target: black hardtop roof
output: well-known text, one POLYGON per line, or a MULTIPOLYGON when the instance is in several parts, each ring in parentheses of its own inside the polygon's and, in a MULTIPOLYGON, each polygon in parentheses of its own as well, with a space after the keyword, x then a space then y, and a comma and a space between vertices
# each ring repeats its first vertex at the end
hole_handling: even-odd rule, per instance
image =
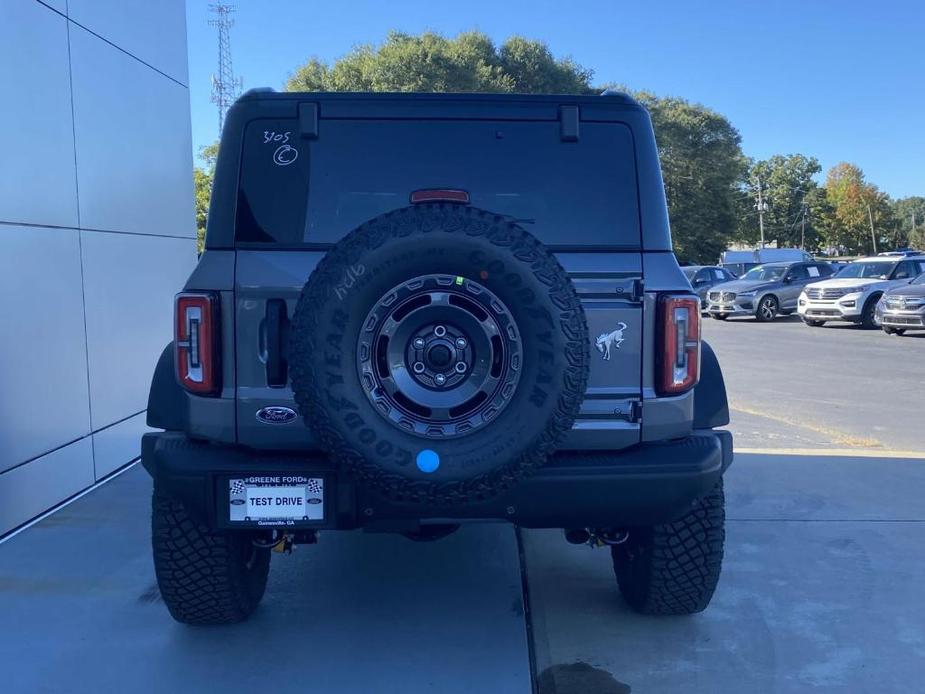
POLYGON ((565 102, 579 104, 585 103, 599 105, 603 103, 618 104, 642 108, 637 101, 625 93, 609 89, 599 94, 580 95, 576 94, 541 94, 454 92, 311 92, 277 91, 268 87, 248 89, 237 101, 276 100, 355 100, 359 99, 375 101, 389 100, 414 101, 451 101, 468 102, 472 101, 558 103, 565 102))
POLYGON ((671 252, 671 240, 658 154, 650 117, 643 106, 624 93, 611 91, 596 95, 552 94, 341 92, 278 92, 271 89, 252 89, 242 95, 228 111, 225 120, 213 186, 206 239, 206 249, 234 248, 235 215, 244 133, 252 122, 279 119, 298 119, 299 137, 311 142, 323 136, 319 122, 357 119, 376 120, 410 120, 546 122, 560 121, 560 140, 567 142, 579 141, 583 131, 579 123, 617 123, 630 130, 636 175, 639 225, 642 230, 642 251, 671 252))

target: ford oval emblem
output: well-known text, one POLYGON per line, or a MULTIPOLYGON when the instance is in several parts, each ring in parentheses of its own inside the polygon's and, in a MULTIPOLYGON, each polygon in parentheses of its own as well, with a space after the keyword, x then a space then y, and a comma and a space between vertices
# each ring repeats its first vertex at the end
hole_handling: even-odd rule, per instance
POLYGON ((271 424, 283 424, 288 423, 296 419, 297 415, 296 411, 288 407, 276 406, 262 408, 256 412, 256 419, 262 423, 271 424))

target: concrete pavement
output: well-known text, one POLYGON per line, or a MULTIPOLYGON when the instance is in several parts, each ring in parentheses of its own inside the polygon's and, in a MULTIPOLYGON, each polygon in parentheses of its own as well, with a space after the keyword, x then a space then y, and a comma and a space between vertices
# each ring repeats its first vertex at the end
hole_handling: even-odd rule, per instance
POLYGON ((149 479, 138 466, 0 545, 0 691, 12 694, 39 692, 195 692, 245 688, 282 692, 531 692, 546 694, 625 694, 629 692, 921 692, 920 671, 925 658, 925 596, 919 585, 925 572, 925 460, 897 451, 921 449, 918 419, 925 403, 921 354, 925 341, 837 327, 817 330, 786 320, 769 325, 743 321, 706 322, 705 334, 719 354, 730 394, 738 455, 727 477, 728 523, 725 567, 714 601, 705 613, 689 618, 645 618, 628 611, 619 596, 607 552, 566 544, 560 531, 524 531, 522 561, 513 530, 502 525, 470 527, 437 543, 413 543, 400 537, 328 533, 317 547, 300 547, 292 557, 274 557, 267 597, 250 623, 226 628, 192 629, 172 623, 157 593, 149 550, 149 479))
POLYGON ((925 660, 925 599, 920 580, 925 574, 925 504, 925 460, 739 454, 727 477, 727 544, 723 573, 713 601, 705 613, 689 618, 644 618, 630 611, 619 598, 607 551, 567 545, 558 531, 526 531, 525 550, 537 671, 548 675, 540 694, 610 694, 618 692, 720 692, 779 693, 815 691, 852 693, 923 692, 922 665, 925 660))
POLYGON ((6 694, 132 692, 182 693, 227 691, 461 694, 475 692, 528 693, 531 683, 519 557, 514 530, 504 525, 471 526, 439 542, 415 543, 398 536, 330 533, 316 546, 298 547, 292 556, 274 556, 266 598, 249 623, 227 627, 191 628, 173 623, 159 597, 150 556, 150 477, 138 465, 0 546, 0 692, 6 694))

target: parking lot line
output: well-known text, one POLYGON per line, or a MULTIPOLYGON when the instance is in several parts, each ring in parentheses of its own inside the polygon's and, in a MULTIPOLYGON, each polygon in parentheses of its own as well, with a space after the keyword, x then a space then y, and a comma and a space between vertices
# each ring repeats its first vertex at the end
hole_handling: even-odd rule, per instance
POLYGON ((925 459, 925 451, 877 449, 861 449, 848 447, 844 448, 781 448, 737 447, 734 452, 747 454, 793 456, 834 457, 845 456, 867 458, 913 459, 925 459))
POLYGON ((761 408, 748 406, 738 402, 730 402, 729 407, 732 412, 737 412, 763 418, 781 424, 802 429, 823 435, 833 442, 849 446, 851 451, 856 447, 860 449, 877 447, 883 445, 879 440, 869 437, 862 437, 849 434, 837 429, 810 421, 805 417, 793 417, 780 414, 772 414, 761 408))

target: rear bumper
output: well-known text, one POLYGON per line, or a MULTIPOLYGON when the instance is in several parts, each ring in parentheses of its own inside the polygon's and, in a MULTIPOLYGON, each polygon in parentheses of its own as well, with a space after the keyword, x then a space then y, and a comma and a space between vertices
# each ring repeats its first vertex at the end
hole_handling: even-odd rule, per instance
POLYGON ((189 440, 183 433, 167 432, 144 434, 141 460, 160 490, 182 500, 189 512, 211 527, 226 526, 221 490, 227 490, 227 477, 261 474, 294 474, 325 477, 326 502, 325 519, 312 527, 341 529, 364 528, 375 531, 411 531, 423 524, 482 521, 505 521, 532 528, 619 527, 662 523, 683 515, 693 501, 709 492, 733 460, 732 435, 727 431, 701 430, 681 440, 642 444, 623 451, 563 452, 515 488, 487 502, 451 507, 430 507, 393 503, 356 484, 326 457, 303 454, 267 454, 240 447, 221 446, 189 440))

